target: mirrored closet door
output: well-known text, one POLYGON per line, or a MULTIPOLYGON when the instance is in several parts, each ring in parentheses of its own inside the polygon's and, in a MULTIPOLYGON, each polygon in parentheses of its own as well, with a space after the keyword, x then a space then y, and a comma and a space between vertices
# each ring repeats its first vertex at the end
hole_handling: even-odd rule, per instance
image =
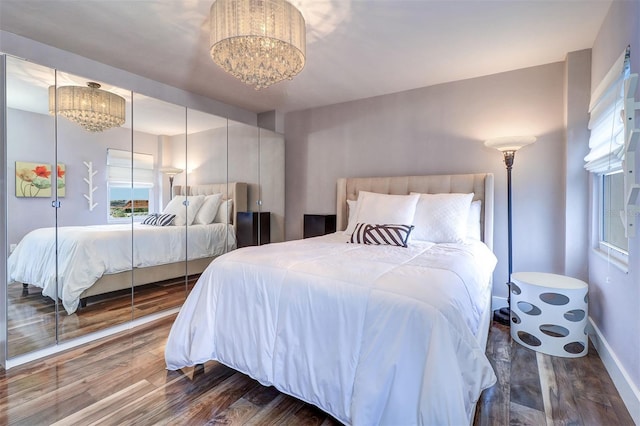
POLYGON ((132 135, 131 92, 90 78, 57 71, 56 90, 50 89, 49 100, 56 112, 57 168, 58 172, 57 273, 59 307, 58 312, 58 340, 62 342, 130 321, 132 312, 132 220, 135 209, 130 169, 134 159, 132 152, 132 135))
MULTIPOLYGON (((6 226, 9 255, 7 262, 7 322, 8 358, 54 345, 57 338, 57 305, 56 248, 56 209, 57 191, 52 186, 52 182, 65 182, 65 174, 57 172, 55 118, 49 111, 49 87, 56 87, 56 78, 54 70, 11 57, 6 57, 7 124, 6 129, 6 187, 2 189, 7 199, 7 221, 6 226)), ((65 189, 63 183, 61 190, 61 201, 65 189)))
POLYGON ((233 202, 238 200, 228 186, 227 175, 227 119, 192 109, 187 109, 187 128, 186 173, 182 182, 188 187, 188 192, 194 199, 194 203, 200 203, 199 197, 203 200, 193 221, 187 228, 187 290, 191 289, 200 275, 213 259, 235 247, 235 233, 233 227, 233 221, 229 221, 233 202))
POLYGON ((186 296, 186 269, 185 264, 187 245, 184 198, 172 194, 173 185, 185 174, 186 154, 186 108, 139 94, 133 93, 133 153, 135 160, 150 165, 147 180, 142 178, 145 172, 138 171, 134 163, 133 185, 137 194, 136 199, 143 206, 147 200, 146 208, 135 216, 133 222, 133 274, 134 290, 133 305, 134 319, 181 306, 186 296))

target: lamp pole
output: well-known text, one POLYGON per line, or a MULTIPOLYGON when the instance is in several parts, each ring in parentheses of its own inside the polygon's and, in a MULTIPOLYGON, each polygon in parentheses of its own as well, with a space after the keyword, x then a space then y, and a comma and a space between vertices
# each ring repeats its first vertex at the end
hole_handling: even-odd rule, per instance
POLYGON ((172 189, 175 175, 176 175, 183 172, 184 170, 179 168, 171 167, 160 167, 159 171, 167 175, 169 179, 170 187, 170 199, 172 199, 173 193, 172 189))
POLYGON ((170 200, 171 200, 173 195, 172 190, 174 178, 175 175, 174 174, 170 174, 169 176, 170 188, 170 200))
POLYGON ((512 185, 511 174, 515 156, 515 150, 503 151, 507 174, 507 214, 508 250, 508 280, 506 284, 508 289, 507 300, 508 306, 499 309, 494 312, 494 320, 505 325, 510 325, 510 306, 511 282, 511 278, 513 270, 512 243, 512 185))
POLYGON ((514 137, 505 137, 492 139, 485 141, 485 146, 494 148, 502 152, 504 157, 504 161, 507 171, 507 221, 508 243, 508 280, 506 284, 508 288, 507 301, 507 306, 495 311, 493 319, 501 324, 510 325, 510 309, 511 279, 513 270, 512 247, 512 186, 511 175, 516 151, 521 148, 536 141, 536 137, 532 136, 516 136, 514 137))

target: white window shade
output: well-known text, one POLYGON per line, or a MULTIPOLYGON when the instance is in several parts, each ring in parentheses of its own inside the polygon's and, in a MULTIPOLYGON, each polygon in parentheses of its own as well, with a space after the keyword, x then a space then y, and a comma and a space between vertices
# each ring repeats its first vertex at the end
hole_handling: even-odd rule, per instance
POLYGON ((114 149, 107 149, 107 166, 108 174, 107 178, 110 185, 115 186, 153 187, 154 175, 154 162, 153 155, 114 149))
POLYGON ((589 128, 591 132, 589 143, 590 152, 585 158, 585 168, 589 171, 595 173, 605 173, 620 170, 624 156, 624 122, 623 118, 624 100, 624 80, 629 75, 628 60, 628 51, 625 50, 612 67, 592 94, 589 110, 590 115, 589 128))

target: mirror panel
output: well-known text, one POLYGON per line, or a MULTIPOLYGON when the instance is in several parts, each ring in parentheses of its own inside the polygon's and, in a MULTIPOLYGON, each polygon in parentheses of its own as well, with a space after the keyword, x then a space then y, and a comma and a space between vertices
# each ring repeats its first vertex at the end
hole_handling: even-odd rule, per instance
POLYGON ((188 264, 187 262, 188 291, 192 288, 198 278, 214 257, 221 255, 234 245, 235 237, 233 230, 233 225, 224 223, 224 212, 228 198, 227 181, 227 119, 192 109, 187 109, 187 183, 192 189, 194 193, 204 195, 204 200, 192 224, 188 226, 187 238, 188 264))
POLYGON ((132 221, 136 208, 136 196, 132 184, 132 166, 134 159, 132 152, 131 113, 132 92, 101 82, 98 93, 116 95, 116 102, 107 102, 89 89, 95 82, 90 78, 57 71, 57 92, 50 91, 50 99, 55 98, 57 129, 57 156, 59 178, 63 172, 64 186, 58 189, 59 203, 57 223, 58 297, 60 301, 58 313, 58 341, 64 341, 130 321, 132 313, 132 221), (119 101, 124 100, 124 124, 98 130, 93 127, 98 114, 66 114, 66 110, 90 103, 100 107, 108 103, 115 115, 119 101))
POLYGON ((51 192, 52 178, 52 165, 56 162, 55 120, 48 110, 48 91, 50 86, 55 86, 55 70, 12 57, 6 56, 7 119, 6 164, 7 181, 3 192, 7 198, 7 239, 9 243, 9 257, 7 261, 7 357, 11 358, 56 344, 56 314, 55 239, 56 211, 52 206, 56 194, 51 192), (48 237, 48 245, 40 246, 36 243, 40 235, 48 237), (33 262, 40 264, 39 268, 32 268, 33 262))
POLYGON ((285 151, 284 136, 272 131, 260 128, 259 130, 260 144, 260 175, 261 197, 262 202, 260 207, 262 212, 270 212, 270 228, 269 232, 270 236, 270 242, 282 242, 285 238, 285 196, 284 192, 285 184, 285 151))
POLYGON ((247 186, 247 207, 245 211, 234 209, 233 214, 237 222, 236 230, 237 236, 237 248, 260 244, 260 234, 259 203, 260 199, 259 134, 257 127, 229 120, 228 125, 228 182, 245 182, 247 186))
POLYGON ((150 214, 181 213, 184 218, 185 209, 180 203, 182 197, 175 195, 172 200, 171 188, 182 180, 186 173, 186 133, 185 108, 153 98, 134 93, 133 98, 133 148, 136 156, 145 156, 151 163, 151 184, 148 208, 144 215, 140 215, 134 218, 134 233, 133 237, 134 251, 134 319, 181 306, 186 296, 185 266, 187 237, 185 224, 178 224, 176 219, 167 221, 162 217, 154 223, 143 223, 150 214))

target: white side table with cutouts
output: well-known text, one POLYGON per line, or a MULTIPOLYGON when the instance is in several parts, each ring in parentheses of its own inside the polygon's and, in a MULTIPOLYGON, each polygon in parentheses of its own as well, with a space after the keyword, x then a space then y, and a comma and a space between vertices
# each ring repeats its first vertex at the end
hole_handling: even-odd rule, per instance
POLYGON ((561 275, 536 272, 519 272, 512 275, 511 294, 511 337, 517 342, 528 348, 550 355, 575 358, 586 355, 588 350, 587 320, 588 314, 588 285, 581 280, 561 275))

